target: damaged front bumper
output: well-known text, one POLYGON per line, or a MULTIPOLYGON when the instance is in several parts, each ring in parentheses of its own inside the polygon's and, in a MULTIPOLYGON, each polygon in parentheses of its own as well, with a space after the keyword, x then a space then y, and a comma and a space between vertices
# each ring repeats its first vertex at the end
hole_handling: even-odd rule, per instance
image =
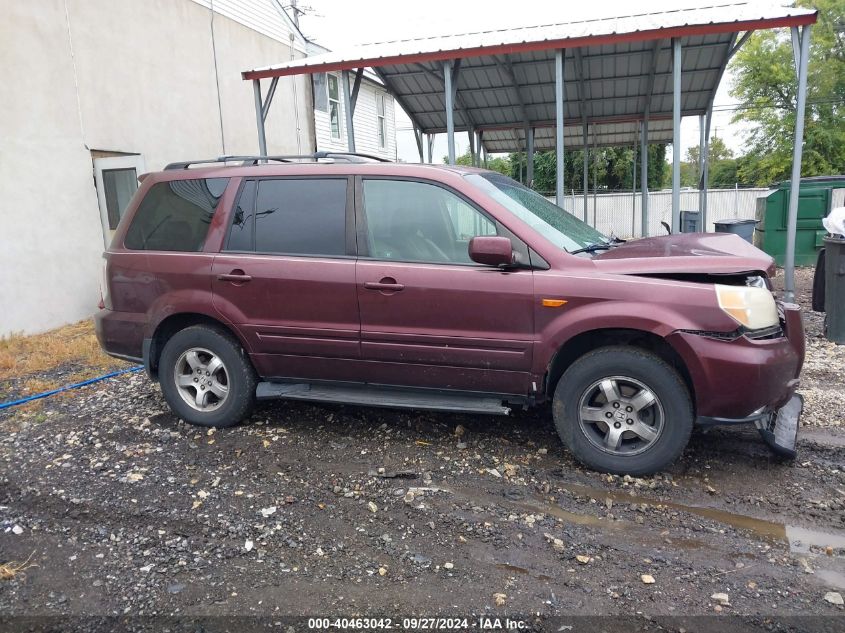
POLYGON ((689 367, 696 394, 697 425, 707 427, 716 425, 755 424, 767 445, 777 454, 794 458, 799 419, 803 408, 803 398, 795 393, 799 383, 798 377, 805 355, 804 331, 799 306, 792 304, 779 303, 782 335, 763 339, 740 336, 732 340, 719 340, 686 332, 676 332, 669 338, 689 367))
POLYGON ((764 408, 744 418, 699 417, 696 421, 698 425, 705 428, 720 425, 754 424, 766 444, 775 454, 791 459, 795 458, 797 454, 797 439, 804 403, 803 396, 793 392, 798 381, 794 380, 795 384, 790 386, 793 393, 783 405, 776 409, 764 408))
POLYGON ((797 438, 800 425, 800 417, 803 412, 804 400, 800 394, 794 394, 785 405, 765 418, 755 422, 763 440, 774 453, 793 460, 797 453, 797 438))

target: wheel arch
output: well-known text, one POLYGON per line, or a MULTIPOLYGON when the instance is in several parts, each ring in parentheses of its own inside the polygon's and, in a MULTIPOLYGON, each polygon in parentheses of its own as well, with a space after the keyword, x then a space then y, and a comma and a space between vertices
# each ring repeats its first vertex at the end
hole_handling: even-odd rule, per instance
POLYGON ((243 352, 248 358, 248 347, 245 341, 235 329, 221 320, 202 313, 190 312, 183 312, 169 315, 157 324, 150 338, 146 339, 144 343, 144 364, 150 377, 157 381, 159 360, 163 349, 168 340, 176 333, 186 328, 197 325, 205 325, 215 329, 237 341, 240 345, 243 352))
POLYGON ((583 355, 598 348, 616 345, 627 345, 652 352, 676 370, 687 387, 693 406, 696 401, 694 385, 691 375, 682 357, 666 339, 655 333, 643 330, 624 328, 601 328, 582 332, 568 339, 554 354, 546 372, 544 392, 547 398, 551 397, 560 378, 569 366, 583 355))

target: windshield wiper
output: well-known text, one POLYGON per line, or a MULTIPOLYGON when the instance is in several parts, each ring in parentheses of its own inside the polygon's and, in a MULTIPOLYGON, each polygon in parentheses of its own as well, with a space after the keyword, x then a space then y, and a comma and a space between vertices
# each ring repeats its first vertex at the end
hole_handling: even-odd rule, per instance
POLYGON ((609 250, 616 247, 618 245, 614 243, 592 243, 582 248, 578 249, 568 252, 571 254, 587 253, 591 253, 596 252, 602 250, 609 250))

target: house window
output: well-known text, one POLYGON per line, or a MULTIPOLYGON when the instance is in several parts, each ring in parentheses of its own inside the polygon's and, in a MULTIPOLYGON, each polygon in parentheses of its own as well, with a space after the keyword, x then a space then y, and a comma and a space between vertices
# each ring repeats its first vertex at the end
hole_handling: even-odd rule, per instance
POLYGON ((137 173, 134 167, 129 168, 107 169, 102 171, 103 180, 106 203, 106 212, 108 220, 109 230, 115 230, 128 203, 137 188, 137 173))
POLYGON ((339 84, 337 75, 328 75, 328 87, 329 109, 331 132, 331 137, 337 139, 341 139, 340 114, 339 84))
POLYGON ((386 148, 386 127, 385 104, 385 94, 377 94, 376 99, 377 114, 378 136, 379 148, 386 148))
POLYGON ((314 100, 314 106, 315 110, 328 113, 328 103, 326 81, 327 83, 326 73, 317 73, 312 76, 312 80, 314 100))
MULTIPOLYGON (((140 155, 116 155, 93 158, 95 182, 103 230, 104 244, 108 247, 115 230, 138 186, 137 177, 145 171, 144 160, 140 155)), ((97 152, 102 156, 105 152, 97 152)))

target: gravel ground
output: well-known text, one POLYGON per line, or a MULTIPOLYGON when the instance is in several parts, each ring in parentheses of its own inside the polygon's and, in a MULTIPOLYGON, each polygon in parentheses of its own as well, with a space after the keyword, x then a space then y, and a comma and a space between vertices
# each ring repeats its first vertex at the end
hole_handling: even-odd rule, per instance
MULTIPOLYGON (((57 630, 93 627, 79 616, 133 617, 138 625, 147 616, 262 616, 271 625, 279 615, 404 616, 415 615, 522 615, 535 628, 558 630, 554 618, 608 614, 626 616, 619 631, 645 623, 645 630, 730 630, 841 630, 845 627, 845 610, 837 596, 845 595, 845 349, 823 341, 819 314, 807 313, 808 357, 801 387, 807 402, 798 460, 790 464, 773 459, 752 427, 696 432, 686 453, 669 472, 643 479, 602 475, 579 467, 557 440, 546 408, 504 418, 410 412, 285 402, 261 403, 249 424, 214 432, 185 425, 169 413, 158 388, 140 374, 129 374, 46 401, 41 409, 0 412, 0 561, 29 561, 37 565, 0 582, 0 629, 22 626, 13 616, 65 616, 57 630), (673 620, 677 615, 748 616, 737 629, 739 620, 673 620), (794 622, 783 618, 810 615, 833 617, 794 622)), ((799 300, 807 306, 811 271, 799 271, 799 300)))

